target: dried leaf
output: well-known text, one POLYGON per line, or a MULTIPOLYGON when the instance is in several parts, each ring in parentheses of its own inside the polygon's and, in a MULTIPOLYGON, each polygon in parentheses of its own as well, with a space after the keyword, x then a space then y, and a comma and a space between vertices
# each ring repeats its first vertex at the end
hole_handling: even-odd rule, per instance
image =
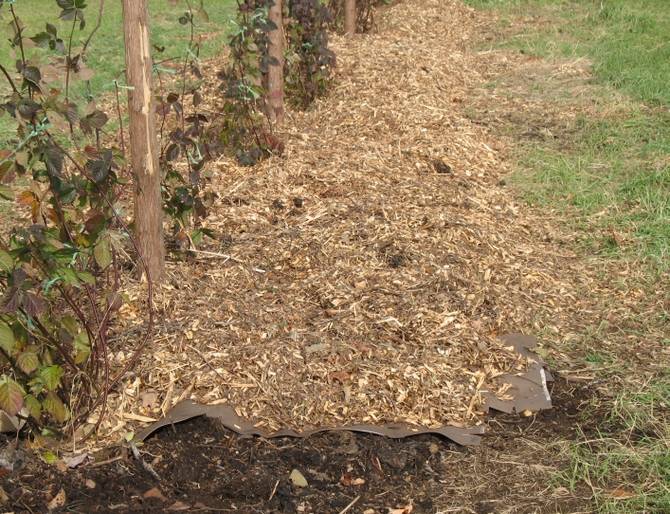
POLYGON ((157 486, 146 491, 142 496, 146 499, 151 498, 158 499, 162 501, 167 501, 167 499, 163 494, 157 486))
POLYGON ((289 478, 294 486, 301 488, 307 487, 308 483, 306 479, 302 473, 296 469, 293 469, 290 474, 289 478))
POLYGON ((395 508, 389 508, 388 510, 388 514, 411 514, 413 511, 413 506, 411 503, 403 507, 395 508))
POLYGON ((83 463, 88 459, 89 455, 88 453, 84 453, 76 455, 66 458, 64 458, 63 461, 68 468, 73 469, 77 467, 83 463))
POLYGON ((621 500, 625 499, 629 499, 635 497, 636 493, 632 491, 620 487, 607 491, 607 495, 612 498, 621 500))
POLYGON ((66 501, 66 495, 65 490, 61 488, 59 492, 48 502, 47 507, 49 511, 55 510, 56 509, 61 508, 65 505, 66 501))
POLYGON ((155 409, 158 405, 158 394, 152 391, 150 392, 145 392, 140 394, 140 398, 141 404, 144 408, 151 409, 155 409))
POLYGON ((353 486, 358 486, 362 485, 366 483, 365 479, 361 478, 354 478, 350 473, 346 473, 341 476, 340 483, 346 487, 353 486))
POLYGON ((169 511, 183 511, 190 510, 191 506, 185 503, 180 501, 176 501, 176 502, 171 505, 171 506, 166 509, 169 511))
POLYGON ((0 383, 0 408, 8 414, 14 416, 19 413, 23 405, 23 399, 25 395, 25 392, 20 384, 9 378, 5 377, 0 383))

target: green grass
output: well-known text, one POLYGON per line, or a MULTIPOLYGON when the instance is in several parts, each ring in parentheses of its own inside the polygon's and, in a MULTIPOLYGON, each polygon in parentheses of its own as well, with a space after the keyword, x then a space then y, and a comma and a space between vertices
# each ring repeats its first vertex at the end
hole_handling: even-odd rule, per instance
POLYGON ((594 72, 602 82, 620 89, 645 103, 670 106, 670 88, 667 81, 670 76, 670 20, 670 8, 667 0, 468 0, 470 4, 480 7, 497 8, 506 16, 533 14, 559 20, 559 24, 539 33, 514 38, 509 44, 518 46, 533 54, 546 56, 559 55, 566 57, 578 55, 587 55, 594 61, 594 72))
MULTIPOLYGON (((571 457, 571 466, 558 474, 559 482, 573 489, 580 483, 585 483, 591 488, 598 511, 604 513, 661 513, 670 512, 670 426, 668 422, 668 411, 670 407, 670 376, 664 375, 637 391, 627 391, 618 395, 608 407, 609 411, 603 423, 603 427, 595 436, 583 434, 578 442, 570 444, 567 449, 571 457)), ((600 407, 595 404, 590 407, 596 410, 600 407)))
POLYGON ((541 29, 526 31, 500 41, 499 45, 542 57, 566 59, 588 58, 592 63, 595 81, 602 86, 596 102, 605 105, 617 102, 613 92, 627 96, 626 111, 590 119, 578 118, 571 150, 540 145, 525 149, 520 164, 524 171, 514 178, 531 204, 549 206, 570 214, 569 221, 582 230, 582 246, 587 252, 605 255, 642 258, 662 272, 670 268, 670 82, 670 4, 665 0, 469 0, 470 5, 498 9, 504 27, 520 16, 542 20, 541 29))
MULTIPOLYGON (((113 91, 115 78, 123 82, 122 73, 124 69, 124 51, 121 2, 117 0, 106 0, 102 25, 92 40, 88 53, 88 65, 96 73, 90 82, 91 91, 97 96, 113 91)), ((149 0, 152 44, 159 47, 165 47, 165 51, 153 57, 158 60, 183 56, 188 44, 189 32, 188 26, 179 25, 178 18, 186 9, 183 1, 174 6, 170 0, 149 0)), ((197 18, 197 37, 202 36, 202 57, 211 57, 221 50, 230 26, 230 20, 235 11, 235 0, 217 0, 204 3, 209 19, 197 18)), ((15 5, 16 13, 25 26, 28 37, 44 29, 46 21, 56 25, 61 38, 66 41, 71 27, 71 22, 58 21, 59 8, 55 0, 18 0, 15 5)), ((75 43, 84 41, 97 20, 98 4, 97 0, 89 0, 85 13, 87 24, 84 31, 75 31, 75 43)), ((6 36, 0 44, 0 62, 10 69, 14 68, 6 36)), ((6 116, 0 119, 0 142, 12 137, 13 128, 6 116)), ((7 5, 0 10, 2 27, 6 27, 10 19, 7 5)), ((75 95, 84 95, 86 90, 82 84, 73 91, 75 95)), ((34 52, 45 54, 43 50, 39 49, 34 52)))
MULTIPOLYGON (((609 260, 630 259, 638 262, 641 274, 635 286, 626 283, 618 294, 627 294, 633 286, 647 291, 652 299, 667 293, 656 279, 670 270, 670 41, 670 2, 666 0, 467 0, 474 7, 497 10, 504 36, 494 46, 566 63, 584 59, 591 63, 593 79, 578 91, 538 79, 528 86, 528 94, 569 108, 572 94, 589 107, 557 141, 550 139, 518 144, 518 169, 512 178, 521 196, 534 206, 560 213, 563 221, 574 229, 582 254, 609 260)), ((585 410, 581 425, 588 428, 580 437, 563 443, 572 463, 557 476, 560 485, 576 490, 587 486, 592 492, 596 511, 606 513, 670 513, 670 375, 625 360, 626 351, 619 355, 610 334, 585 329, 577 346, 569 350, 574 355, 582 355, 583 365, 612 385, 610 398, 602 398, 585 410)), ((650 334, 667 333, 668 315, 660 306, 656 312, 626 313, 649 330, 622 327, 621 344, 645 344, 650 334)), ((503 81, 490 85, 499 94, 505 94, 503 81)), ((615 323, 625 327, 626 319, 617 319, 615 323)))
POLYGON ((517 174, 514 179, 521 188, 526 199, 532 204, 554 207, 572 215, 571 222, 582 229, 584 248, 591 253, 644 257, 665 271, 670 265, 670 158, 670 114, 662 112, 652 113, 641 111, 620 119, 582 120, 573 147, 567 152, 550 147, 541 147, 525 152, 519 163, 527 172, 517 174))

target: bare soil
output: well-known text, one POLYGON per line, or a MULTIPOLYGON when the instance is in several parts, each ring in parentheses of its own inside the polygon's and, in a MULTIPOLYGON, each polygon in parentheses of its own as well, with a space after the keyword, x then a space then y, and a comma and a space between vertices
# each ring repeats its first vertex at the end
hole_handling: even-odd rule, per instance
POLYGON ((140 448, 141 460, 155 471, 155 476, 128 450, 119 448, 106 455, 115 461, 102 465, 82 465, 73 470, 64 471, 35 459, 29 459, 23 468, 6 479, 3 488, 11 500, 4 508, 17 512, 44 512, 62 489, 65 499, 56 512, 160 512, 164 511, 272 513, 339 513, 354 501, 347 513, 411 513, 466 512, 483 513, 504 512, 513 504, 515 512, 573 512, 584 510, 586 503, 547 483, 547 475, 563 464, 559 448, 551 445, 551 441, 573 438, 581 404, 588 399, 587 392, 559 380, 552 392, 557 407, 530 418, 506 415, 495 416, 489 421, 490 432, 480 448, 461 448, 435 436, 422 436, 401 440, 345 432, 321 434, 304 439, 276 439, 242 438, 222 428, 218 422, 207 418, 198 418, 160 430, 140 448), (289 476, 295 468, 307 479, 307 487, 295 487, 289 476))

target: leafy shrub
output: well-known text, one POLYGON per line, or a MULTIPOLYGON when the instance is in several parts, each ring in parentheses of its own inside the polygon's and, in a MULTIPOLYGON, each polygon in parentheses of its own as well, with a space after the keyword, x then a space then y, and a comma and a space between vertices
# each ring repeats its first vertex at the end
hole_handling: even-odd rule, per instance
POLYGON ((241 165, 252 165, 280 148, 280 142, 271 132, 264 115, 264 98, 263 77, 271 63, 267 52, 268 32, 277 28, 267 15, 272 0, 238 0, 238 13, 236 27, 229 38, 230 58, 228 66, 217 75, 221 81, 220 89, 224 93, 223 120, 219 130, 221 141, 224 147, 233 151, 241 165))
POLYGON ((91 79, 91 73, 86 66, 84 55, 90 37, 76 48, 74 34, 86 28, 84 0, 56 0, 61 10, 59 19, 71 22, 71 29, 62 38, 54 24, 47 23, 44 31, 28 36, 11 3, 5 2, 11 18, 9 44, 17 57, 15 70, 0 69, 10 89, 3 99, 0 109, 15 121, 17 143, 13 149, 0 151, 0 194, 7 200, 16 200, 22 212, 11 217, 12 226, 0 240, 0 277, 4 290, 0 303, 0 408, 13 416, 23 412, 37 424, 80 424, 94 408, 104 403, 108 390, 119 377, 109 376, 107 334, 112 316, 122 304, 119 288, 120 253, 128 232, 118 211, 118 188, 124 164, 123 153, 117 146, 103 143, 109 116, 93 104, 79 105, 74 101, 71 92, 73 82, 91 79), (28 41, 32 41, 38 48, 28 56, 28 41))
POLYGON ((286 88, 287 94, 298 107, 305 108, 328 89, 336 62, 335 54, 328 48, 328 35, 327 28, 332 19, 330 10, 319 0, 288 0, 288 10, 287 39, 288 43, 286 63, 286 88))
MULTIPOLYGON (((201 111, 203 76, 200 66, 200 45, 195 36, 197 16, 207 20, 208 16, 202 4, 196 10, 188 0, 186 10, 176 18, 180 25, 189 27, 189 44, 179 64, 178 79, 170 82, 168 91, 158 96, 157 112, 160 119, 160 134, 161 148, 160 161, 163 174, 162 188, 164 209, 174 222, 172 237, 179 248, 187 248, 198 244, 204 235, 212 235, 200 226, 200 221, 206 217, 215 196, 209 187, 210 177, 203 169, 217 150, 210 140, 208 132, 210 118, 201 111), (180 157, 186 166, 180 168, 177 164, 180 157)), ((157 49, 161 52, 166 49, 157 49)))

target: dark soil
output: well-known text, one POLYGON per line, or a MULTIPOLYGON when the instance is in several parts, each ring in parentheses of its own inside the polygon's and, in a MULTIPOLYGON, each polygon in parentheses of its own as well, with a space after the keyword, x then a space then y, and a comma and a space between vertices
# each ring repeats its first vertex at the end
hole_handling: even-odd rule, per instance
POLYGON ((65 472, 34 457, 28 459, 23 468, 4 478, 3 487, 10 499, 3 509, 17 512, 46 512, 49 502, 63 489, 66 502, 54 512, 161 512, 165 511, 271 513, 340 513, 352 502, 356 502, 345 512, 356 513, 411 513, 464 512, 572 512, 585 509, 583 505, 575 505, 575 495, 568 496, 551 487, 551 476, 561 465, 561 449, 552 446, 551 441, 573 439, 585 391, 571 389, 565 382, 559 382, 553 391, 556 407, 531 418, 502 415, 491 418, 489 432, 479 448, 462 448, 434 436, 422 436, 401 440, 345 432, 321 434, 305 439, 273 439, 243 438, 224 429, 214 420, 200 418, 162 429, 139 448, 144 465, 128 451, 116 450, 117 460, 104 465, 84 465, 65 472), (308 483, 307 487, 295 487, 289 477, 293 469, 300 471, 308 483), (156 472, 157 478, 146 467, 156 472))

